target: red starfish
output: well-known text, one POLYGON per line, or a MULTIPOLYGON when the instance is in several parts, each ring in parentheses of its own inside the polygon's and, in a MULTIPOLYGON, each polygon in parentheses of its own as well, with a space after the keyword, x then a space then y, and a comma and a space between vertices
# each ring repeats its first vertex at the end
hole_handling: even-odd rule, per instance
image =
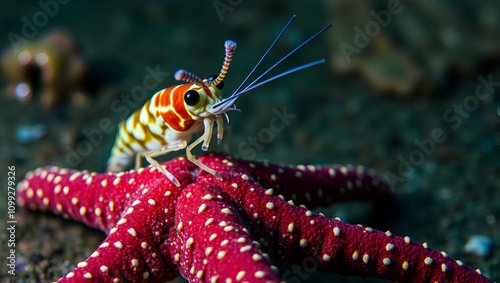
POLYGON ((148 282, 163 282, 174 279, 180 274, 192 282, 280 282, 279 274, 272 263, 300 264, 306 259, 314 261, 317 270, 369 277, 376 277, 399 281, 424 282, 491 282, 477 272, 452 259, 443 252, 437 252, 411 240, 365 227, 344 223, 337 219, 329 219, 293 202, 304 203, 312 207, 331 203, 340 199, 388 197, 391 193, 386 181, 361 167, 324 167, 312 166, 282 167, 266 163, 244 161, 221 155, 209 154, 200 157, 200 161, 219 172, 222 178, 216 179, 182 157, 163 164, 181 182, 178 188, 153 167, 117 174, 99 174, 73 171, 52 167, 38 169, 29 173, 19 187, 19 204, 34 210, 47 209, 106 231, 108 237, 86 261, 79 263, 77 268, 63 277, 60 281, 148 282))

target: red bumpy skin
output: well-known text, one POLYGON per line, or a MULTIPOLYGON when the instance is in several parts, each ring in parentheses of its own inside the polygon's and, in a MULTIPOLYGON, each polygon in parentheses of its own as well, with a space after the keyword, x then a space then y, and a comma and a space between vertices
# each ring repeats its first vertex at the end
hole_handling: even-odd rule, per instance
POLYGON ((484 276, 447 256, 445 252, 437 252, 411 240, 365 227, 344 223, 337 219, 329 219, 294 203, 307 205, 312 207, 349 199, 388 199, 391 194, 388 184, 373 172, 360 167, 328 167, 310 166, 282 167, 263 162, 249 162, 218 154, 207 154, 200 157, 200 161, 219 172, 222 178, 216 179, 182 157, 163 164, 182 184, 178 188, 153 167, 117 174, 98 174, 51 167, 41 168, 29 173, 19 185, 19 204, 33 210, 49 210, 103 230, 109 236, 86 261, 79 263, 77 268, 61 278, 60 282, 163 282, 174 279, 180 274, 192 282, 270 282, 278 282, 282 279, 273 263, 301 264, 306 259, 314 261, 317 270, 367 277, 376 277, 406 282, 491 282, 484 276))

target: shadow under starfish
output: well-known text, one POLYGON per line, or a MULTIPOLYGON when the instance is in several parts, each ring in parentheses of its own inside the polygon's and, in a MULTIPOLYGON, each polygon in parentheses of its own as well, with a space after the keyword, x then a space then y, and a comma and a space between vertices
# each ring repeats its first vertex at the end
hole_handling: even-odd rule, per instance
POLYGON ((200 161, 221 174, 221 180, 209 174, 182 157, 163 164, 181 182, 178 188, 153 167, 115 174, 101 174, 72 171, 55 167, 40 168, 28 173, 18 188, 19 204, 32 210, 50 210, 103 230, 109 236, 87 260, 78 264, 76 269, 61 278, 60 282, 163 282, 174 279, 180 274, 191 282, 280 282, 280 277, 273 263, 300 264, 307 258, 315 260, 320 271, 409 282, 492 282, 484 276, 447 256, 446 252, 438 252, 411 240, 362 226, 352 225, 311 212, 304 205, 296 206, 294 202, 307 204, 310 208, 347 199, 382 199, 390 197, 391 191, 387 182, 372 171, 361 167, 339 166, 331 167, 309 166, 282 167, 265 162, 244 161, 220 154, 209 153, 199 157, 200 161))

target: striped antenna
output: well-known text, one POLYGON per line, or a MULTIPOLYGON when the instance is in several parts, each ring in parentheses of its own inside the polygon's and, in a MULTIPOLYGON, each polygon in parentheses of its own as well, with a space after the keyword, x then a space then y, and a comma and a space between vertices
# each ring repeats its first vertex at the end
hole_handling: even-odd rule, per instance
POLYGON ((200 78, 193 74, 185 70, 181 69, 177 71, 174 76, 176 80, 180 81, 184 81, 186 82, 195 84, 203 88, 207 87, 203 81, 200 78))
POLYGON ((237 45, 234 41, 230 40, 226 40, 224 45, 225 47, 225 56, 223 65, 219 75, 218 76, 215 80, 207 83, 209 87, 215 86, 219 84, 224 78, 227 73, 232 57, 237 45))

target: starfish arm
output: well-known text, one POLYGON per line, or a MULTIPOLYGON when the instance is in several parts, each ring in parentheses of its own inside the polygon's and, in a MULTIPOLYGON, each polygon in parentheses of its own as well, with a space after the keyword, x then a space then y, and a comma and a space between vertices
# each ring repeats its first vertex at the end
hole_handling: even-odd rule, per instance
MULTIPOLYGON (((107 233, 115 226, 125 212, 125 208, 145 190, 156 187, 158 183, 166 182, 161 172, 152 167, 143 168, 125 173, 111 174, 102 174, 74 171, 57 167, 43 167, 27 173, 24 180, 18 186, 18 200, 21 206, 34 210, 47 210, 84 223, 91 227, 98 228, 107 233)), ((194 181, 190 173, 186 171, 195 167, 185 159, 176 159, 163 165, 176 174, 181 174, 183 184, 194 181)), ((172 191, 178 189, 172 187, 172 191)))
POLYGON ((170 255, 163 252, 159 245, 167 236, 164 225, 158 221, 148 222, 148 218, 160 219, 157 214, 165 214, 159 209, 152 209, 152 205, 143 200, 133 206, 133 210, 120 219, 118 226, 112 229, 107 238, 87 260, 78 263, 77 268, 58 281, 59 282, 161 282, 174 279, 179 275, 177 268, 170 255), (147 214, 136 213, 141 211, 147 214), (162 235, 159 240, 157 235, 162 235))
POLYGON ((253 232, 252 237, 258 239, 264 250, 269 253, 272 260, 283 263, 300 265, 307 260, 312 260, 319 270, 343 274, 382 278, 391 280, 409 282, 491 282, 486 278, 470 268, 465 266, 459 261, 455 261, 444 253, 440 253, 425 246, 412 241, 407 237, 403 238, 369 228, 344 223, 337 219, 333 220, 287 202, 282 198, 273 195, 253 181, 245 174, 221 172, 222 181, 205 174, 205 177, 222 188, 235 203, 241 204, 241 214, 248 220, 249 228, 253 232))
POLYGON ((179 181, 180 187, 174 186, 159 170, 150 167, 119 174, 100 174, 71 171, 54 167, 41 168, 27 174, 18 187, 18 200, 21 206, 35 210, 48 210, 102 229, 109 234, 104 243, 85 261, 61 280, 66 281, 110 281, 116 279, 132 282, 168 280, 180 273, 193 282, 223 281, 278 282, 279 277, 270 261, 311 266, 319 270, 402 281, 473 282, 492 282, 460 262, 409 239, 359 226, 355 226, 312 213, 303 206, 296 206, 293 201, 285 202, 285 196, 312 206, 327 204, 336 200, 369 198, 385 200, 390 196, 390 188, 384 180, 370 172, 358 167, 315 167, 311 166, 281 167, 266 163, 248 162, 214 154, 207 154, 198 159, 221 174, 221 179, 201 170, 183 157, 163 164, 179 181))
MULTIPOLYGON (((39 168, 27 174, 25 179, 19 184, 18 191, 20 204, 33 210, 49 210, 83 222, 90 226, 100 228, 108 234, 106 241, 85 261, 80 263, 76 269, 65 276, 62 281, 78 281, 91 279, 95 282, 110 282, 116 278, 132 282, 148 281, 153 282, 167 278, 173 279, 179 275, 176 265, 163 245, 169 235, 169 226, 173 226, 176 201, 182 190, 175 186, 160 172, 152 168, 116 174, 100 174, 71 171, 54 167, 39 168)), ((190 162, 181 160, 170 161, 165 165, 175 174, 183 186, 194 181, 194 175, 188 169, 195 168, 190 162)))
POLYGON ((280 166, 266 162, 260 162, 235 159, 221 155, 214 155, 206 165, 218 168, 215 170, 228 171, 235 169, 230 167, 241 168, 242 172, 247 172, 257 180, 263 187, 272 188, 275 193, 283 195, 286 199, 290 199, 298 204, 303 204, 311 208, 328 205, 347 200, 370 200, 376 202, 389 202, 392 198, 392 189, 386 180, 370 169, 366 169, 361 166, 333 166, 329 167, 323 166, 304 165, 292 166, 280 166))
POLYGON ((206 182, 201 181, 185 188, 179 200, 176 213, 176 225, 180 243, 179 268, 182 275, 191 282, 280 282, 276 268, 272 266, 267 256, 263 254, 258 243, 253 242, 248 229, 244 221, 226 193, 216 186, 206 182))
POLYGON ((83 222, 92 227, 101 229, 107 233, 116 223, 120 217, 121 210, 126 200, 126 194, 121 192, 125 189, 125 182, 121 182, 121 178, 115 175, 99 174, 75 171, 71 171, 54 167, 43 167, 27 173, 25 179, 18 185, 18 198, 20 205, 33 210, 48 210, 72 219, 83 222))
POLYGON ((272 239, 268 244, 269 247, 280 247, 269 253, 279 256, 280 263, 303 264, 304 259, 313 258, 318 270, 348 275, 357 275, 380 278, 403 282, 492 282, 479 273, 457 261, 449 257, 446 253, 436 251, 414 241, 407 237, 400 237, 393 235, 388 231, 384 233, 371 228, 344 223, 337 219, 333 220, 317 214, 309 214, 306 209, 294 206, 283 202, 280 210, 288 216, 283 218, 273 227, 268 229, 279 235, 285 235, 285 240, 272 239), (297 223, 293 232, 287 229, 292 222, 297 223))

